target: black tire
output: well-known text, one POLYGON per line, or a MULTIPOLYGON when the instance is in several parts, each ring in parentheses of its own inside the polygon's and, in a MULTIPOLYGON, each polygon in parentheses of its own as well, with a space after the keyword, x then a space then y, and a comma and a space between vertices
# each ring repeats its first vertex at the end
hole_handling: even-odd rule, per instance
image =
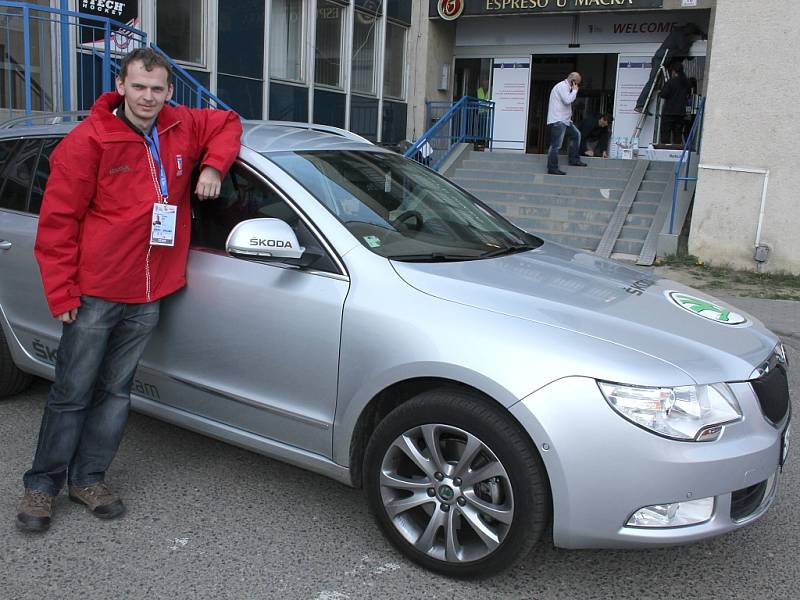
MULTIPOLYGON (((550 493, 544 465, 529 437, 519 424, 499 406, 477 394, 457 389, 438 389, 425 392, 396 408, 383 419, 371 436, 364 458, 363 483, 369 504, 383 532, 396 547, 412 560, 431 570, 453 577, 478 577, 498 573, 529 553, 541 536, 550 519, 550 493), (449 474, 434 473, 435 480, 407 456, 404 441, 420 436, 416 449, 430 457, 429 444, 423 441, 424 435, 430 435, 449 474), (493 549, 481 539, 466 513, 471 510, 473 524, 477 513, 481 513, 479 527, 487 522, 501 533, 492 538, 493 549), (495 508, 504 505, 507 522, 496 521, 474 504, 475 499, 495 508), (397 510, 396 502, 414 499, 425 504, 396 512, 393 519, 387 512, 386 504, 397 510), (485 465, 497 470, 498 462, 504 476, 483 480, 476 473, 485 465), (469 454, 470 445, 484 448, 461 466, 459 458, 469 454), (385 473, 397 477, 392 484, 387 484, 385 473), (414 491, 403 489, 408 481, 413 481, 414 491), (449 547, 447 541, 449 532, 456 542, 449 547), (481 555, 481 544, 486 546, 485 555, 481 555), (490 492, 492 498, 487 502, 485 494, 490 492), (433 544, 426 552, 429 542, 433 538, 433 544), (428 487, 428 481, 437 488, 428 487)), ((429 470, 435 459, 424 465, 429 470)))
POLYGON ((13 361, 7 341, 2 327, 0 325, 0 398, 15 395, 24 391, 31 385, 33 378, 31 375, 20 370, 13 361))

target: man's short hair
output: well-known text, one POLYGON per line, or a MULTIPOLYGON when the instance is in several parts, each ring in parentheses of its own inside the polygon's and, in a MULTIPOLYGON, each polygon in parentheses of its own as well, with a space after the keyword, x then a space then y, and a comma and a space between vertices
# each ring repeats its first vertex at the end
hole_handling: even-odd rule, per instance
POLYGON ((173 74, 171 66, 166 58, 151 48, 139 48, 132 51, 123 57, 120 66, 120 80, 124 82, 127 75, 128 66, 133 62, 137 61, 141 61, 144 67, 148 72, 158 67, 164 68, 167 73, 167 81, 171 86, 173 74))

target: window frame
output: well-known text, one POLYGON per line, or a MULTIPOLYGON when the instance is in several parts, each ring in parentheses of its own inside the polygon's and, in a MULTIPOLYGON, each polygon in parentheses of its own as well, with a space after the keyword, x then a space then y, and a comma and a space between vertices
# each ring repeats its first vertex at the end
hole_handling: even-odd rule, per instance
POLYGON ((380 67, 379 62, 382 58, 383 54, 380 47, 382 39, 381 32, 383 21, 381 15, 372 13, 368 11, 354 7, 353 13, 352 42, 350 49, 350 81, 349 83, 350 93, 365 97, 374 98, 380 98, 382 90, 382 82, 378 81, 380 67), (355 78, 354 73, 355 58, 354 47, 356 43, 355 32, 357 21, 359 13, 375 19, 375 23, 373 35, 372 89, 368 92, 360 89, 356 89, 354 85, 355 78))
POLYGON ((268 49, 268 59, 266 67, 269 81, 274 81, 282 83, 305 87, 309 87, 309 80, 307 64, 308 51, 304 42, 309 31, 307 3, 301 0, 301 11, 300 20, 301 24, 300 35, 300 42, 299 46, 300 50, 299 62, 300 68, 299 79, 295 79, 283 77, 275 76, 272 71, 272 67, 271 63, 273 54, 272 43, 272 28, 274 13, 274 4, 275 0, 269 0, 270 3, 268 35, 266 42, 268 49))
MULTIPOLYGON (((325 0, 337 6, 342 10, 341 21, 341 32, 339 46, 339 53, 340 61, 338 78, 340 83, 336 86, 316 81, 317 72, 316 63, 316 55, 314 62, 314 76, 313 87, 331 91, 346 91, 346 58, 348 50, 347 44, 348 12, 349 7, 345 0, 325 0)), ((315 33, 314 48, 318 47, 317 33, 319 29, 315 21, 315 33)), ((317 4, 317 11, 319 11, 319 1, 317 4)))
MULTIPOLYGON (((300 267, 292 262, 266 261, 260 262, 260 264, 281 268, 297 268, 303 272, 317 275, 342 279, 349 281, 349 275, 340 256, 320 230, 296 203, 273 182, 269 179, 258 169, 240 158, 237 158, 229 171, 239 167, 257 182, 263 185, 277 196, 297 215, 326 254, 336 269, 336 272, 304 267, 300 267)), ((190 251, 195 251, 219 255, 234 260, 245 260, 240 258, 232 257, 223 250, 221 255, 218 250, 196 246, 190 241, 190 251)), ((192 193, 192 201, 194 198, 194 193, 192 193)))
POLYGON ((382 97, 395 101, 406 102, 407 96, 407 76, 406 78, 407 64, 408 36, 410 28, 398 22, 387 20, 385 28, 383 55, 384 69, 381 93, 382 97), (399 28, 403 33, 401 54, 402 58, 400 73, 400 85, 401 89, 399 97, 387 93, 385 87, 387 81, 386 72, 387 74, 386 63, 388 55, 387 48, 388 32, 391 27, 399 28))
MULTIPOLYGON (((209 70, 210 27, 208 16, 211 14, 210 5, 211 0, 200 0, 201 5, 200 28, 201 37, 200 46, 200 54, 201 58, 200 62, 195 62, 177 58, 170 56, 177 64, 200 70, 209 70)), ((158 34, 158 6, 159 0, 156 0, 153 7, 152 20, 153 20, 154 42, 159 45, 158 34)), ((166 2, 171 0, 160 0, 166 2)))

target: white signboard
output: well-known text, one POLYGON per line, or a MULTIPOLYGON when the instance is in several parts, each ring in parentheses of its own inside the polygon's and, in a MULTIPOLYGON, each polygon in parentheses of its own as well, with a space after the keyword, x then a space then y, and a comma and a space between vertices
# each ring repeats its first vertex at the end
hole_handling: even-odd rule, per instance
POLYGON ((492 149, 503 149, 525 151, 525 137, 528 107, 528 98, 530 75, 530 57, 524 58, 501 58, 495 59, 493 64, 492 93, 491 98, 495 104, 493 128, 493 140, 492 149))
MULTIPOLYGON (((618 67, 616 87, 612 143, 617 142, 629 148, 632 144, 632 138, 639 119, 641 115, 634 110, 637 100, 649 77, 651 69, 651 57, 620 55, 618 59, 618 67)), ((644 149, 653 141, 654 126, 655 116, 648 116, 645 121, 643 129, 639 137, 638 146, 644 149)), ((650 105, 650 112, 655 112, 656 104, 654 99, 650 105)), ((617 156, 616 148, 610 147, 610 156, 617 156)))

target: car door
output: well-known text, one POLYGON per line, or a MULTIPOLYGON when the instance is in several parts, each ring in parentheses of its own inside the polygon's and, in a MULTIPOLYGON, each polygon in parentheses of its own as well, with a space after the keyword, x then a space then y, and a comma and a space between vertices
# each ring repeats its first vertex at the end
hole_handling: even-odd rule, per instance
POLYGON ((0 279, 0 305, 15 335, 31 358, 43 363, 54 364, 61 326, 51 316, 45 299, 38 268, 33 253, 38 221, 38 216, 46 181, 50 171, 49 156, 61 137, 0 140, 0 162, 3 166, 0 175, 0 279))
POLYGON ((161 321, 142 361, 134 392, 148 399, 197 415, 221 424, 330 457, 333 419, 335 411, 342 311, 349 284, 345 272, 313 227, 277 190, 251 168, 237 162, 223 181, 220 199, 193 203, 193 235, 185 288, 162 302, 161 321), (308 266, 256 262, 229 257, 223 250, 227 234, 240 221, 258 217, 280 218, 292 226, 302 247, 317 258, 308 266))

